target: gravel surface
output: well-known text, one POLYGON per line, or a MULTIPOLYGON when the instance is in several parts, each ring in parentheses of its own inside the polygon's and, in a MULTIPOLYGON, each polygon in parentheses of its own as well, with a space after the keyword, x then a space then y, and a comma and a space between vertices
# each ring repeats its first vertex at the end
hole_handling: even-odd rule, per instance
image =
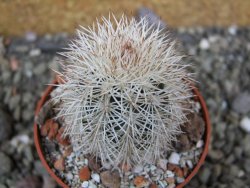
MULTIPOLYGON (((187 61, 193 63, 193 69, 197 73, 195 77, 199 83, 198 85, 206 101, 210 114, 213 128, 210 151, 205 163, 199 172, 186 187, 194 188, 198 187, 203 188, 209 187, 220 188, 240 188, 249 187, 250 182, 250 103, 250 28, 238 28, 233 26, 228 28, 180 28, 174 31, 179 39, 184 51, 188 54, 187 61)), ((35 33, 27 33, 27 35, 21 38, 7 38, 3 40, 0 36, 0 58, 0 176, 0 188, 11 187, 23 187, 23 185, 29 185, 35 187, 52 188, 57 186, 50 179, 38 158, 34 147, 33 136, 33 127, 34 109, 37 101, 46 87, 46 84, 52 82, 54 75, 50 68, 54 69, 58 69, 56 62, 57 56, 56 51, 60 51, 62 47, 65 47, 65 41, 69 40, 68 34, 46 35, 38 38, 35 33), (38 182, 43 181, 43 186, 38 182)))

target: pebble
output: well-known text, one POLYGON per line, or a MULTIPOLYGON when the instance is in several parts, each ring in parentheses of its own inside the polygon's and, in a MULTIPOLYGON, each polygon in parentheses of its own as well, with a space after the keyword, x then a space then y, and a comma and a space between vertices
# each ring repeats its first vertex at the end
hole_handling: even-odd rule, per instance
POLYGON ((70 173, 70 172, 66 174, 66 178, 68 181, 73 179, 73 177, 74 177, 72 173, 70 173))
POLYGON ((37 176, 28 176, 26 177, 21 179, 17 184, 15 188, 40 188, 43 186, 41 186, 43 183, 41 178, 37 176))
POLYGON ((39 56, 41 54, 41 50, 39 49, 32 49, 29 53, 30 56, 33 57, 39 56))
POLYGON ((88 164, 89 168, 93 171, 98 172, 100 171, 101 165, 100 160, 99 160, 95 157, 89 157, 88 160, 88 164))
POLYGON ((103 171, 100 175, 102 184, 107 187, 112 188, 120 188, 121 180, 119 173, 120 172, 114 171, 116 172, 112 172, 108 170, 109 171, 103 171))
POLYGON ((133 172, 138 174, 142 172, 143 170, 143 166, 142 165, 138 165, 133 168, 133 172))
POLYGON ((203 184, 207 184, 208 181, 210 177, 211 173, 210 169, 208 168, 205 168, 201 169, 201 170, 198 175, 200 180, 203 184))
POLYGON ((170 162, 168 163, 177 164, 178 166, 180 159, 180 155, 178 153, 174 152, 172 152, 168 160, 170 162))
POLYGON ((239 93, 234 99, 232 105, 233 110, 238 113, 245 114, 249 112, 250 112, 250 93, 248 92, 241 92, 243 93, 239 93))
POLYGON ((188 169, 193 169, 193 164, 191 160, 187 160, 186 162, 188 167, 190 168, 188 169))
POLYGON ((204 144, 204 141, 203 140, 199 140, 196 145, 197 148, 201 148, 204 144))
POLYGON ((204 38, 200 41, 199 45, 200 49, 205 50, 209 49, 210 48, 210 44, 208 40, 204 38))
POLYGON ((248 133, 250 133, 250 118, 246 117, 245 117, 241 120, 240 125, 241 129, 248 133))
POLYGON ((177 183, 179 184, 185 181, 185 179, 180 177, 177 177, 176 180, 177 183))
POLYGON ((25 39, 29 42, 34 42, 37 38, 37 37, 36 33, 32 32, 26 32, 25 37, 25 39))
POLYGON ((100 183, 100 178, 99 174, 95 173, 94 172, 91 176, 91 177, 95 182, 100 183))
POLYGON ((138 176, 136 177, 135 177, 134 181, 133 181, 135 186, 138 188, 140 188, 144 187, 149 186, 150 182, 149 184, 149 181, 142 176, 138 176))
POLYGON ((79 177, 81 181, 88 181, 90 179, 91 175, 91 173, 88 167, 86 166, 84 167, 82 167, 79 171, 79 177))
POLYGON ((88 188, 89 186, 89 182, 88 181, 84 181, 81 185, 82 188, 88 188))
POLYGON ((62 157, 58 159, 57 159, 54 164, 54 168, 60 171, 64 171, 65 167, 65 161, 63 157, 62 157))
POLYGON ((166 170, 167 166, 168 160, 164 159, 159 159, 157 163, 157 166, 162 169, 165 170, 166 170))
POLYGON ((89 181, 89 188, 97 188, 97 186, 91 181, 89 181))
POLYGON ((237 33, 237 26, 235 25, 233 25, 228 28, 228 32, 232 35, 236 35, 237 33))
POLYGON ((0 152, 0 176, 7 174, 11 172, 13 166, 12 161, 5 153, 0 152))
POLYGON ((12 125, 8 114, 7 114, 2 110, 0 108, 0 142, 2 142, 6 140, 12 135, 13 131, 12 125))

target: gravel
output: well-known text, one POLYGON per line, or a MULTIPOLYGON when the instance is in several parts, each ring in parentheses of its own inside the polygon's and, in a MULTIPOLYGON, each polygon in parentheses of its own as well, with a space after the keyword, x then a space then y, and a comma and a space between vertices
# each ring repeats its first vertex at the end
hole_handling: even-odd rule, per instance
POLYGON ((5 154, 1 152, 0 155, 0 174, 1 176, 6 174, 11 173, 12 166, 12 162, 10 158, 5 154))
MULTIPOLYGON (((202 168, 186 187, 191 188, 200 187, 204 188, 231 187, 248 188, 250 184, 250 134, 241 125, 243 120, 250 117, 249 105, 245 105, 249 99, 250 87, 249 88, 250 79, 250 27, 243 28, 233 26, 228 28, 220 28, 216 27, 206 28, 197 27, 189 28, 179 28, 173 31, 176 35, 183 46, 183 50, 192 56, 185 59, 193 64, 192 70, 196 72, 195 78, 199 81, 198 86, 202 94, 206 101, 209 111, 213 128, 211 143, 209 154, 202 168)), ((12 117, 0 127, 0 158, 1 168, 0 187, 16 187, 17 183, 32 175, 44 176, 46 172, 43 171, 36 152, 34 148, 34 144, 32 134, 33 116, 36 103, 46 87, 46 84, 51 82, 54 77, 54 73, 48 68, 51 67, 57 69, 56 61, 57 57, 56 51, 63 51, 61 49, 70 38, 67 34, 62 34, 39 36, 27 36, 16 38, 5 39, 5 47, 0 49, 0 70, 0 109, 5 112, 0 114, 0 121, 6 121, 7 117, 12 117), (17 62, 9 63, 11 58, 15 58, 17 62), (20 135, 26 135, 23 140, 20 141, 20 135), (7 167, 2 169, 2 165, 7 167)))

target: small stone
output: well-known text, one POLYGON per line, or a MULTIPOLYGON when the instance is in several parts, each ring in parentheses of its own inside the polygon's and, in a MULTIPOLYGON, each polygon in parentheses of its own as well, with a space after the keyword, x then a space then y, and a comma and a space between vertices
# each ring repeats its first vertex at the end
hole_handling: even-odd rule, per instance
POLYGON ((187 177, 189 171, 188 167, 184 167, 183 169, 183 173, 184 177, 187 177))
POLYGON ((167 177, 174 177, 174 173, 172 171, 168 170, 166 172, 167 177))
POLYGON ((191 113, 193 114, 189 114, 187 117, 189 121, 186 123, 181 127, 182 131, 186 133, 187 134, 190 141, 195 143, 202 139, 203 134, 204 136, 205 128, 205 123, 202 117, 195 113, 191 113))
POLYGON ((88 167, 86 166, 84 167, 82 167, 79 172, 79 177, 81 181, 88 181, 90 179, 91 175, 91 173, 88 167))
POLYGON ((25 39, 29 42, 34 42, 37 38, 37 37, 36 33, 32 32, 27 32, 25 35, 25 39))
POLYGON ((56 140, 60 145, 65 146, 69 146, 70 145, 70 141, 68 137, 67 136, 65 137, 62 136, 63 134, 64 127, 61 127, 58 132, 56 136, 56 140))
POLYGON ((185 181, 185 179, 180 177, 177 177, 176 180, 178 184, 179 184, 185 181))
POLYGON ((97 188, 97 186, 91 181, 89 181, 89 188, 97 188))
POLYGON ((168 188, 175 188, 177 186, 175 184, 171 184, 166 187, 168 188))
POLYGON ((133 168, 133 172, 138 174, 142 172, 143 170, 143 166, 141 165, 137 165, 133 168))
POLYGON ((174 152, 172 152, 168 160, 169 160, 169 163, 176 164, 178 165, 180 160, 180 155, 178 153, 174 152))
POLYGON ((68 181, 73 179, 74 177, 72 173, 67 173, 66 176, 66 178, 68 181))
POLYGON ((67 147, 64 152, 63 155, 64 157, 68 157, 73 151, 72 147, 70 146, 71 147, 67 147))
POLYGON ((45 175, 44 175, 42 179, 43 179, 43 184, 42 188, 56 188, 57 187, 57 183, 55 181, 51 176, 45 175))
POLYGON ((204 141, 203 140, 199 140, 196 145, 197 148, 201 148, 204 144, 204 141))
POLYGON ((17 71, 19 67, 19 62, 15 57, 11 57, 10 60, 10 66, 12 71, 17 71))
POLYGON ((0 109, 0 142, 2 142, 6 140, 12 135, 13 129, 11 123, 10 118, 4 111, 0 109))
POLYGON ((149 185, 149 181, 142 176, 137 176, 134 180, 133 182, 136 187, 139 188, 145 187, 149 185))
POLYGON ((250 93, 248 92, 244 92, 239 94, 234 98, 232 105, 233 110, 238 113, 245 114, 249 112, 250 112, 250 93))
POLYGON ((240 126, 242 129, 243 130, 248 133, 250 133, 250 118, 246 117, 245 117, 241 120, 240 125, 240 126))
POLYGON ((96 172, 100 172, 101 164, 100 160, 97 158, 92 156, 88 158, 88 165, 91 170, 96 172))
POLYGON ((150 184, 149 188, 157 188, 157 184, 154 182, 150 184))
POLYGON ((235 25, 233 25, 229 27, 228 30, 229 34, 234 35, 238 34, 237 33, 237 26, 235 25))
POLYGON ((210 44, 208 40, 204 38, 200 41, 199 45, 200 49, 205 50, 209 49, 210 48, 210 44))
POLYGON ((37 176, 29 176, 22 179, 22 180, 17 183, 15 187, 18 188, 43 188, 43 183, 41 178, 37 176))
POLYGON ((100 183, 100 178, 99 174, 95 173, 91 175, 91 177, 95 182, 100 183))
POLYGON ((167 166, 168 160, 164 159, 159 159, 157 163, 157 167, 162 168, 160 169, 166 170, 167 168, 167 166))
POLYGON ((29 54, 31 57, 39 56, 41 54, 41 50, 39 49, 32 49, 29 54))
POLYGON ((179 177, 183 178, 184 176, 183 170, 179 167, 176 167, 174 171, 174 173, 175 173, 177 177, 179 177))
POLYGON ((187 160, 186 162, 189 169, 193 169, 193 164, 191 160, 187 160))
POLYGON ((88 181, 84 181, 81 185, 82 188, 88 188, 89 184, 89 182, 88 181))
MULTIPOLYGON (((48 135, 50 126, 48 122, 49 120, 47 120, 45 124, 41 127, 41 133, 40 131, 41 135, 42 136, 44 137, 48 135)), ((50 121, 51 121, 52 120, 50 120, 50 121)))
POLYGON ((179 135, 178 134, 177 141, 175 144, 175 147, 178 152, 182 152, 190 150, 193 145, 192 142, 190 142, 186 133, 183 133, 179 135))
POLYGON ((1 176, 7 174, 9 174, 11 172, 12 168, 13 164, 12 166, 12 162, 10 158, 4 153, 0 152, 0 174, 1 176))
POLYGON ((168 184, 174 184, 175 182, 175 178, 173 177, 169 177, 165 179, 168 184))
POLYGON ((54 164, 54 168, 60 171, 64 171, 65 167, 65 161, 63 157, 62 157, 58 159, 57 159, 54 164))
POLYGON ((110 172, 112 171, 105 171, 100 174, 102 184, 107 187, 110 188, 120 188, 121 180, 120 176, 118 171, 110 172))
POLYGON ((111 169, 112 167, 111 163, 107 162, 103 162, 102 167, 107 170, 111 169))
POLYGON ((211 174, 211 172, 209 168, 203 168, 198 175, 198 176, 200 180, 203 184, 207 184, 208 181, 211 174))
POLYGON ((152 172, 156 170, 158 168, 154 165, 151 165, 150 168, 151 173, 152 172))

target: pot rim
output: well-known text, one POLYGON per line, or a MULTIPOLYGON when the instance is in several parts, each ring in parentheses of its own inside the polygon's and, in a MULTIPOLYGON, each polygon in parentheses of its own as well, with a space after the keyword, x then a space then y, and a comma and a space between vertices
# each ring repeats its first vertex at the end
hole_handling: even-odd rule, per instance
MULTIPOLYGON (((198 162, 193 169, 185 179, 184 182, 181 183, 176 186, 176 188, 181 188, 188 184, 191 179, 195 176, 200 168, 203 164, 208 153, 211 134, 211 125, 208 110, 205 103, 204 99, 198 89, 192 84, 191 83, 192 90, 194 93, 195 97, 201 105, 202 112, 204 121, 205 121, 205 129, 204 142, 205 142, 203 151, 201 156, 198 162)), ((40 138, 39 129, 37 124, 35 120, 34 123, 34 128, 33 126, 34 132, 34 138, 35 146, 41 162, 47 171, 51 176, 58 184, 64 188, 68 188, 69 186, 64 183, 61 178, 58 177, 53 171, 48 164, 43 154, 42 147, 40 142, 40 138)), ((37 116, 44 103, 45 103, 49 96, 49 95, 53 89, 54 85, 57 84, 57 80, 54 80, 52 84, 47 87, 38 103, 37 104, 35 112, 35 117, 37 116)))

